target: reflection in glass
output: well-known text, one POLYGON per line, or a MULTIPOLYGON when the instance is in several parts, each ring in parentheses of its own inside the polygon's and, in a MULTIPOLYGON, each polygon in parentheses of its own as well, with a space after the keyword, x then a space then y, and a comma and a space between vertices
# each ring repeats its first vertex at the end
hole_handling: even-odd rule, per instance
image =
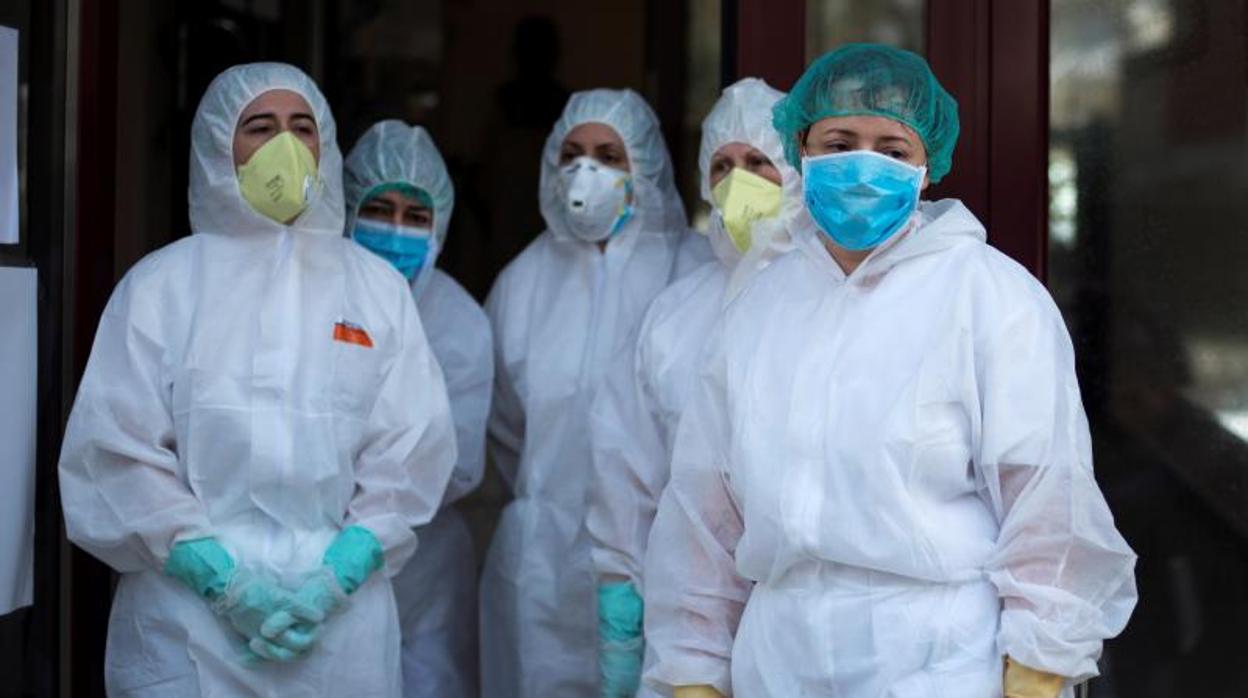
POLYGON ((925 48, 924 37, 924 0, 814 0, 807 3, 806 30, 806 53, 808 62, 846 42, 878 42, 913 51, 922 54, 925 48))
POLYGON ((1231 0, 1053 0, 1051 10, 1049 210, 1049 284, 1070 326, 1079 362, 1081 385, 1093 430, 1098 474, 1123 532, 1139 554, 1140 605, 1124 636, 1109 645, 1103 666, 1107 677, 1093 685, 1093 696, 1244 696, 1248 668, 1242 661, 1242 629, 1248 626, 1248 273, 1248 167, 1248 4, 1231 0))
POLYGON ((721 90, 721 0, 690 0, 687 47, 687 77, 682 133, 683 137, 674 156, 679 159, 680 187, 693 228, 705 231, 711 208, 701 199, 697 158, 701 136, 701 123, 719 97, 721 90))

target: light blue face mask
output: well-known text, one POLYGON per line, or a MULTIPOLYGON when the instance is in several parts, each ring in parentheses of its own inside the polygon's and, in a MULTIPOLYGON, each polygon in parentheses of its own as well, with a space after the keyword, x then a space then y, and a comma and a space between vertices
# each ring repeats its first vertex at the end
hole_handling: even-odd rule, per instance
POLYGON ((424 268, 431 257, 434 245, 432 232, 427 229, 410 227, 358 218, 352 232, 353 239, 367 249, 388 261, 411 282, 424 268))
POLYGON ((917 206, 926 170, 872 151, 854 151, 820 156, 803 158, 803 183, 805 204, 812 217, 826 235, 841 247, 850 250, 866 250, 879 246, 903 227, 917 206))

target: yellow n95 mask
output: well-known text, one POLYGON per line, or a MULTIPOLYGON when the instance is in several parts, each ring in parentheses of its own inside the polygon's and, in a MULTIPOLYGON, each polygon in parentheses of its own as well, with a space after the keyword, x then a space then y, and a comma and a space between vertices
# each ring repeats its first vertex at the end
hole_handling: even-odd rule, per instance
POLYGON ((782 201, 782 187, 758 175, 740 168, 735 168, 712 189, 712 198, 721 215, 725 229, 737 250, 744 254, 752 245, 752 224, 757 220, 774 216, 779 213, 782 201))
POLYGON ((306 208, 318 185, 317 163, 310 149, 289 131, 283 131, 261 146, 237 171, 241 195, 260 213, 277 222, 285 224, 293 220, 306 208))

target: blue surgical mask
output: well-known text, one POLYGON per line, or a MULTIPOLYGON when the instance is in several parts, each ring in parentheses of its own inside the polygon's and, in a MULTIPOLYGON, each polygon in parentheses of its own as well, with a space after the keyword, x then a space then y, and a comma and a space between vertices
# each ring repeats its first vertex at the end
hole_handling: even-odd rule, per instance
POLYGON ((826 235, 840 247, 850 250, 867 250, 878 246, 902 229, 917 206, 926 170, 872 151, 852 151, 803 158, 803 183, 805 204, 812 217, 826 235))
POLYGON ((358 218, 352 232, 353 239, 361 245, 389 262, 405 276, 409 281, 415 279, 431 259, 434 245, 432 232, 427 229, 410 227, 358 218))

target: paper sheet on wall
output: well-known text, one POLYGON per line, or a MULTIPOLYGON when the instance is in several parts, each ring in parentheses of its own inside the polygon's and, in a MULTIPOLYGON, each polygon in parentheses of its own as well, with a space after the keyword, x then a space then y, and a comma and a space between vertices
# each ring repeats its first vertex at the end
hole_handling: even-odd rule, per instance
POLYGON ((16 244, 19 240, 19 219, 17 154, 18 30, 0 25, 0 244, 16 244))
POLYGON ((32 603, 33 580, 37 352, 37 275, 34 269, 0 267, 0 387, 0 444, 0 528, 0 616, 32 603))

